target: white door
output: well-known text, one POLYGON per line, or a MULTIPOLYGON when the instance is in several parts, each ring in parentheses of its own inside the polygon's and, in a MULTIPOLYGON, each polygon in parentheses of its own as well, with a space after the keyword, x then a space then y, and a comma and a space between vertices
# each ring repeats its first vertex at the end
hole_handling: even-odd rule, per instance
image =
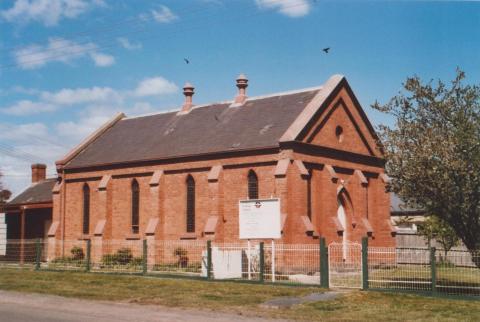
POLYGON ((342 241, 342 250, 343 260, 346 261, 347 257, 347 245, 348 241, 347 234, 347 223, 345 211, 344 207, 341 201, 339 200, 338 199, 338 204, 339 204, 337 212, 337 217, 343 228, 342 241))

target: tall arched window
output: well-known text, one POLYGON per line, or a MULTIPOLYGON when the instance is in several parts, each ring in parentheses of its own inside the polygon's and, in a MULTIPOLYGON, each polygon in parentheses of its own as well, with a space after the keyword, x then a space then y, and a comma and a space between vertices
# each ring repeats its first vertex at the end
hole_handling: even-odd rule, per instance
POLYGON ((90 216, 90 189, 87 183, 86 182, 83 186, 83 234, 89 234, 90 216))
POLYGON ((192 176, 188 175, 186 182, 187 194, 186 220, 186 224, 187 232, 195 232, 195 182, 192 176))
POLYGON ((258 191, 258 180, 257 176, 253 170, 250 170, 248 174, 248 198, 251 199, 258 199, 259 196, 258 191))
POLYGON ((309 174, 307 180, 307 215, 310 220, 312 220, 312 172, 313 174, 312 170, 309 170, 309 174))
POLYGON ((132 203, 131 218, 132 229, 132 233, 136 234, 139 233, 139 204, 140 200, 139 195, 139 186, 138 181, 134 179, 132 182, 131 187, 131 191, 132 197, 131 199, 132 203))

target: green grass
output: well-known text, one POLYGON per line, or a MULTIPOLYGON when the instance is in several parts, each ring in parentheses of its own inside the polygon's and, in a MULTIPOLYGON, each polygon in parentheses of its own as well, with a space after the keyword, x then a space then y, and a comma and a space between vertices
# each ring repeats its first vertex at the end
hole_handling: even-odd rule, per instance
POLYGON ((0 269, 0 289, 24 292, 31 292, 97 300, 119 301, 143 304, 155 304, 172 307, 193 308, 237 313, 242 314, 304 320, 320 320, 334 321, 338 320, 357 321, 362 320, 419 321, 480 321, 480 303, 476 301, 455 300, 425 297, 415 295, 352 291, 333 301, 307 303, 288 309, 264 309, 259 305, 269 299, 285 296, 301 296, 322 290, 316 287, 295 287, 279 285, 267 285, 212 281, 206 281, 122 275, 67 272, 35 272, 30 270, 0 269))

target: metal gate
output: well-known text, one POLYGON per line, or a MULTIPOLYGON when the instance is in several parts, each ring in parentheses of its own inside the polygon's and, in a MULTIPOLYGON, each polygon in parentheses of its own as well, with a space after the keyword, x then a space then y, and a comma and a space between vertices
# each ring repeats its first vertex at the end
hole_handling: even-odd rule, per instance
POLYGON ((362 288, 362 248, 361 244, 355 243, 332 243, 328 246, 329 282, 330 287, 345 288, 362 288))

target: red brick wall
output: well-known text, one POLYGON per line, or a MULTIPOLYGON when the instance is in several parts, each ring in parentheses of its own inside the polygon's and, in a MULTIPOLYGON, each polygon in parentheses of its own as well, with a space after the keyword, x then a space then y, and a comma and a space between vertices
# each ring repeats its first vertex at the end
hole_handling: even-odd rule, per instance
MULTIPOLYGON (((219 216, 216 232, 213 238, 217 241, 233 242, 238 240, 238 201, 247 198, 247 174, 250 169, 254 170, 259 180, 259 198, 281 197, 281 210, 287 217, 282 241, 289 243, 317 243, 319 240, 307 235, 301 217, 308 215, 307 181, 293 160, 301 160, 311 171, 311 196, 312 222, 316 232, 327 238, 327 243, 342 240, 331 219, 337 216, 337 192, 343 188, 350 197, 353 206, 347 213, 348 223, 346 227, 350 241, 358 242, 367 232, 361 219, 367 217, 374 231, 370 242, 374 245, 393 246, 395 241, 390 232, 387 222, 390 216, 389 197, 379 176, 384 170, 380 167, 327 156, 317 156, 309 151, 298 153, 291 150, 284 150, 277 154, 270 154, 219 159, 211 161, 202 160, 187 162, 89 171, 65 174, 61 192, 54 197, 53 220, 62 222, 57 232, 57 238, 73 239, 82 238, 82 191, 83 181, 88 181, 91 191, 91 209, 90 230, 92 234, 99 220, 107 219, 103 239, 120 239, 133 238, 131 231, 131 182, 135 177, 140 187, 140 232, 136 238, 144 238, 147 225, 152 218, 160 218, 155 234, 155 239, 176 240, 186 236, 186 178, 191 173, 196 183, 195 233, 197 240, 206 238, 202 233, 209 216, 219 216), (291 160, 285 176, 275 176, 276 161, 287 158, 291 160), (218 180, 208 181, 209 170, 215 165, 223 165, 218 180), (159 186, 151 187, 150 182, 153 171, 164 170, 159 186), (97 191, 101 176, 112 175, 106 191, 97 191), (363 185, 354 170, 361 170, 368 178, 368 185, 363 185), (333 180, 325 165, 332 165, 337 171, 338 180, 333 180), (63 231, 63 217, 65 222, 63 231)), ((307 138, 310 142, 332 148, 369 155, 378 155, 378 151, 369 152, 367 146, 375 146, 374 140, 346 92, 342 90, 320 116, 319 120, 308 133, 307 138), (341 125, 344 129, 342 142, 338 142, 334 132, 337 125, 341 125), (343 106, 336 104, 343 99, 343 106)))

